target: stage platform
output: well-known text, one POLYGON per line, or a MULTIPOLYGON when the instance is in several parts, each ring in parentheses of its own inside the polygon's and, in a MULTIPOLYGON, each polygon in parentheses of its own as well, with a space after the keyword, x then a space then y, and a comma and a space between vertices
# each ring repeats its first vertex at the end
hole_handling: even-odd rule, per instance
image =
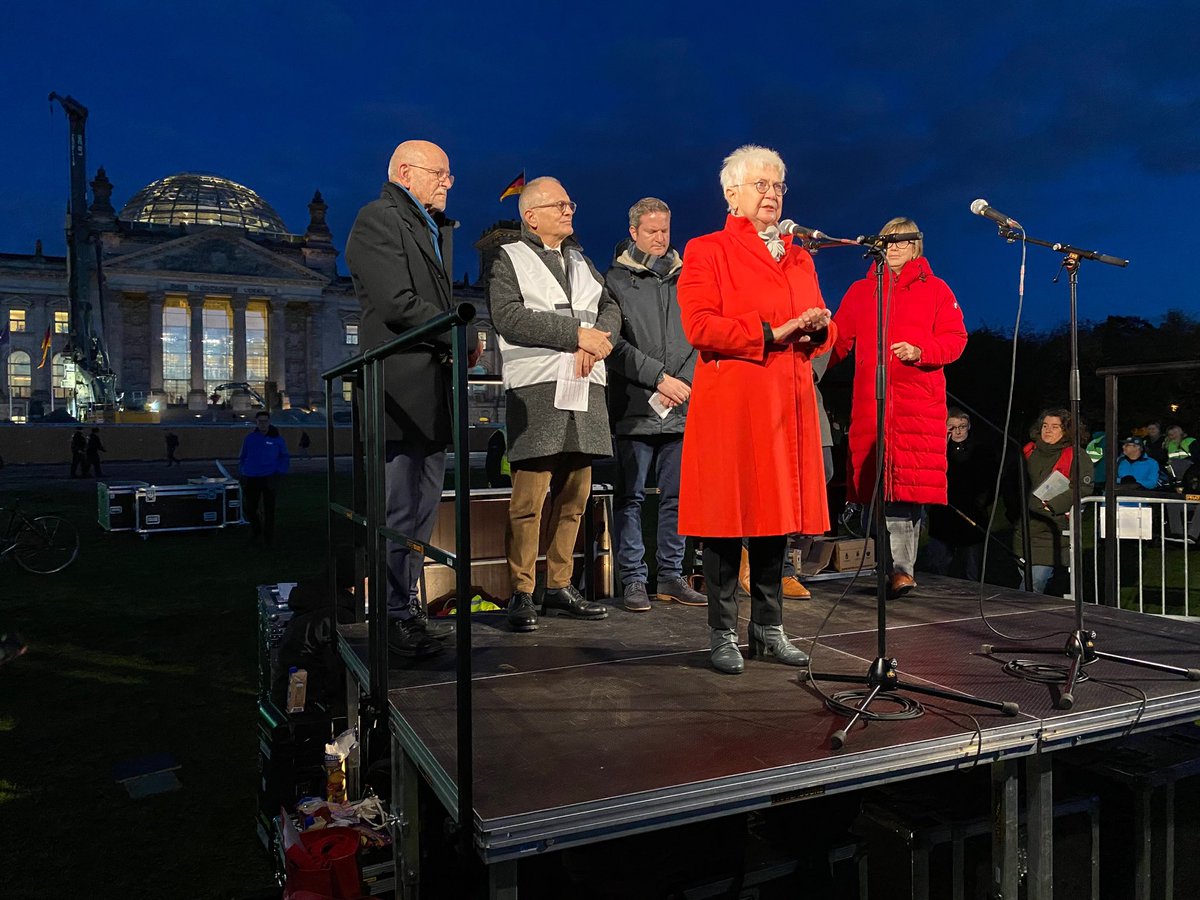
MULTIPOLYGON (((887 651, 909 680, 1021 706, 1015 718, 971 705, 916 696, 927 712, 917 719, 859 724, 840 751, 831 750, 830 738, 847 720, 829 710, 801 671, 772 661, 748 660, 743 676, 722 675, 709 666, 706 609, 658 603, 647 613, 630 613, 614 605, 605 621, 590 623, 551 616, 532 634, 510 633, 500 613, 473 616, 474 780, 475 844, 489 865, 538 853, 924 775, 1003 761, 1190 721, 1200 715, 1200 682, 1102 660, 1087 666, 1088 680, 1077 686, 1072 710, 1057 709, 1052 688, 1006 675, 1002 665, 1015 655, 984 656, 980 646, 1034 638, 1030 646, 1061 647, 1075 622, 1069 601, 987 586, 984 608, 999 637, 980 618, 979 585, 922 574, 918 591, 888 605, 887 651)), ((445 653, 419 663, 393 659, 388 696, 393 743, 413 763, 452 816, 456 808, 454 641, 447 641, 445 653)), ((813 671, 864 675, 877 650, 874 577, 866 574, 855 583, 839 580, 812 583, 813 600, 785 603, 785 630, 805 649, 836 598, 847 591, 814 651, 813 671)), ((1200 624, 1088 605, 1084 625, 1099 633, 1099 650, 1184 667, 1200 666, 1200 624)), ((367 683, 366 625, 342 626, 341 652, 355 680, 367 683)), ((828 694, 855 686, 823 681, 820 689, 828 694)), ((1066 662, 1065 656, 1038 656, 1038 663, 1066 662)))

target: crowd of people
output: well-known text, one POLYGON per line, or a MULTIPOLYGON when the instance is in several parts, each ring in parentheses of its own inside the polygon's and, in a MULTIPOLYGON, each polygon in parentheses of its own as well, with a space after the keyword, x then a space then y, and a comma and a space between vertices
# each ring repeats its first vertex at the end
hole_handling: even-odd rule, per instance
MULTIPOLYGON (((712 666, 727 674, 744 671, 738 626, 738 592, 749 594, 748 653, 796 666, 808 661, 783 631, 783 598, 808 596, 787 550, 795 537, 829 530, 827 483, 832 476, 831 431, 817 385, 826 368, 855 356, 846 497, 865 511, 876 502, 884 504, 890 599, 913 592, 918 569, 978 578, 998 462, 987 444, 972 437, 970 415, 947 407, 944 368, 962 355, 968 339, 961 308, 951 288, 934 274, 915 221, 894 217, 881 227, 876 265, 847 291, 834 315, 825 303, 810 253, 780 226, 787 187, 785 163, 775 151, 749 144, 727 156, 718 180, 727 214, 722 228, 691 240, 680 255, 671 244, 671 209, 659 198, 642 198, 629 209, 628 233, 603 276, 573 236, 576 204, 561 181, 545 176, 528 182, 519 196, 520 239, 503 245, 486 278, 487 298, 502 357, 507 440, 489 443, 489 473, 512 485, 505 544, 512 593, 505 616, 513 632, 533 632, 549 614, 591 621, 607 618, 610 607, 586 600, 572 583, 573 553, 596 458, 616 457, 615 552, 622 608, 635 614, 651 610, 651 598, 707 606, 712 666), (646 558, 642 510, 651 473, 659 492, 654 578, 646 558), (684 576, 686 538, 702 546, 703 595, 684 576), (535 602, 539 539, 547 534, 544 590, 535 602), (886 384, 883 435, 876 433, 878 383, 886 384), (930 537, 918 561, 919 535, 927 521, 930 537)), ((452 221, 444 213, 454 178, 444 149, 415 139, 395 148, 380 197, 359 211, 345 253, 362 309, 363 344, 375 347, 451 308, 452 221)), ((450 438, 450 330, 391 358, 386 383, 386 514, 389 527, 424 544, 432 532, 450 438)), ((1063 560, 1062 537, 1074 480, 1090 493, 1094 467, 1088 453, 1075 454, 1074 423, 1062 408, 1041 413, 1024 448, 1033 548, 1032 577, 1040 591, 1063 560)), ((387 558, 391 650, 417 659, 437 652, 453 627, 431 621, 416 588, 423 561, 407 544, 392 542, 387 558)), ((1176 426, 1161 434, 1127 439, 1117 478, 1159 484, 1151 463, 1175 476, 1200 448, 1176 426)))

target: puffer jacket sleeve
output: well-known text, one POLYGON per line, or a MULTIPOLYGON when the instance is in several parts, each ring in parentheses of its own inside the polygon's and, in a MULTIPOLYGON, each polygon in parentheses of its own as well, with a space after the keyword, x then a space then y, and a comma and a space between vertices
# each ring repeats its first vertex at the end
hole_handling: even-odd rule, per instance
POLYGON ((921 358, 917 364, 920 368, 929 369, 941 367, 954 362, 962 355, 967 343, 967 336, 962 311, 951 289, 939 279, 936 285, 937 289, 936 308, 932 334, 927 346, 921 346, 921 358))

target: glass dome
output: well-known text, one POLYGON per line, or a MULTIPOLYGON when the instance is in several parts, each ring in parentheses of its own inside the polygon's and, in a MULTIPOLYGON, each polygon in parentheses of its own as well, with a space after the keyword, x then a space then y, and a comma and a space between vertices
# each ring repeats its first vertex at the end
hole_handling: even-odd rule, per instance
POLYGON ((129 222, 176 225, 181 224, 217 225, 241 227, 253 232, 271 235, 284 235, 289 233, 277 212, 254 191, 233 181, 213 175, 197 173, 181 173, 155 181, 138 191, 121 210, 119 219, 129 222))

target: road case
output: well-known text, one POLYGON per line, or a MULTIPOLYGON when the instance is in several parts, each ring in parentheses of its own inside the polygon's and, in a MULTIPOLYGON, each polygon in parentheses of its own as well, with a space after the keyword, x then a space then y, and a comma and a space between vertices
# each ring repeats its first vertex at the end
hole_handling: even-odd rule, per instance
POLYGON ((149 483, 142 481, 118 481, 120 482, 97 483, 98 523, 107 531, 132 531, 136 529, 135 506, 135 494, 138 489, 149 487, 149 483))
POLYGON ((223 528, 225 524, 225 491, 223 485, 203 485, 182 484, 161 486, 151 485, 135 490, 135 509, 136 531, 145 538, 153 533, 223 528))

